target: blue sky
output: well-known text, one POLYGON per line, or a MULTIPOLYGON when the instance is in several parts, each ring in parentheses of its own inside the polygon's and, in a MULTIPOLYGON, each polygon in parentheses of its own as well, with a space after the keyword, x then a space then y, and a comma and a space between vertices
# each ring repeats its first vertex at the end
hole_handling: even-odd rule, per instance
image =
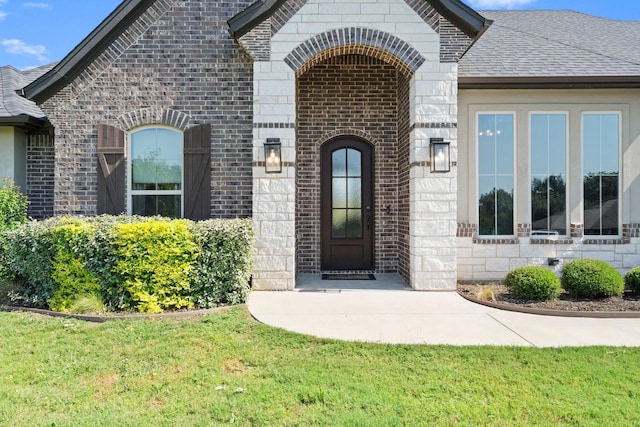
MULTIPOLYGON (((117 7, 121 0, 0 0, 0 66, 11 65, 22 70, 60 60, 67 54, 103 20, 117 7)), ((499 9, 569 9, 613 19, 623 19, 640 20, 640 0, 462 0, 478 10, 499 9)))

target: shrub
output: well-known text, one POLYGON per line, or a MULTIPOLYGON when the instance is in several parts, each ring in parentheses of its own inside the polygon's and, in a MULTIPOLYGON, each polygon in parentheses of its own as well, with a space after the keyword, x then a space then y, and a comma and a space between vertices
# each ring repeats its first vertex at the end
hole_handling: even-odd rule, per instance
POLYGON ((557 298, 561 292, 560 280, 555 273, 542 266, 524 266, 515 269, 508 273, 503 282, 513 296, 519 298, 539 301, 557 298))
POLYGON ((237 219, 233 220, 214 220, 192 223, 192 231, 201 250, 195 266, 191 273, 193 280, 193 293, 197 306, 204 308, 214 307, 221 304, 236 304, 245 302, 249 293, 249 283, 253 266, 253 253, 254 235, 253 224, 250 219, 237 219))
POLYGON ((19 187, 9 178, 3 176, 0 186, 0 281, 9 281, 13 278, 10 270, 7 266, 7 261, 5 257, 6 250, 5 243, 4 232, 15 228, 20 224, 25 223, 27 219, 28 198, 20 192, 19 187))
POLYGON ((562 286, 567 292, 576 297, 591 298, 608 297, 620 295, 624 292, 624 281, 621 275, 608 263, 600 260, 592 259, 577 259, 564 265, 562 272, 562 286))
POLYGON ((125 293, 123 300, 129 300, 138 311, 152 313, 159 313, 168 308, 192 308, 194 304, 190 294, 190 283, 188 274, 197 256, 197 251, 193 236, 187 227, 187 221, 181 220, 172 221, 156 219, 138 223, 116 225, 114 245, 118 260, 113 269, 122 277, 120 289, 125 293))
POLYGON ((124 216, 100 216, 91 218, 75 217, 57 217, 42 221, 32 221, 6 233, 8 265, 16 278, 16 285, 10 290, 12 301, 32 306, 72 312, 80 300, 101 299, 104 306, 111 310, 138 310, 148 312, 159 312, 163 310, 242 303, 246 301, 253 262, 253 228, 251 220, 212 220, 200 222, 124 216))
POLYGON ((635 292, 640 292, 640 267, 636 267, 626 273, 624 277, 625 285, 631 290, 635 292))

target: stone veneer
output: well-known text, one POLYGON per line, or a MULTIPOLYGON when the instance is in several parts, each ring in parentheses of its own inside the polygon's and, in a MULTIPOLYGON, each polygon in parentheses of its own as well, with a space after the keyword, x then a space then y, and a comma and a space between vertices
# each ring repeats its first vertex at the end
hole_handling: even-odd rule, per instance
MULTIPOLYGON (((501 280, 511 270, 517 267, 527 265, 544 265, 559 273, 564 263, 574 259, 585 258, 596 258, 610 263, 622 274, 640 264, 640 224, 623 224, 623 237, 610 239, 602 238, 587 238, 583 235, 557 239, 542 239, 527 237, 521 237, 507 241, 492 239, 476 239, 477 226, 468 224, 458 224, 458 242, 457 246, 458 278, 463 281, 492 281, 501 280), (555 266, 548 266, 549 258, 557 258, 561 262, 555 266)), ((571 224, 571 229, 582 230, 581 224, 571 224)), ((529 224, 519 224, 519 229, 526 229, 529 224)))
MULTIPOLYGON (((333 136, 348 134, 364 137, 382 151, 395 146, 396 153, 389 152, 394 170, 376 165, 376 208, 379 212, 388 198, 397 217, 382 218, 390 227, 381 229, 386 235, 376 235, 376 269, 401 272, 414 289, 456 289, 456 243, 457 65, 451 61, 452 49, 443 49, 437 32, 443 19, 430 8, 419 13, 403 0, 388 0, 372 2, 344 1, 337 9, 335 3, 321 0, 311 0, 297 3, 276 19, 271 18, 273 33, 271 40, 256 41, 265 34, 264 27, 244 35, 240 42, 254 59, 254 193, 253 204, 257 243, 253 285, 259 289, 294 289, 297 271, 317 271, 318 261, 313 254, 317 231, 304 222, 307 197, 316 198, 313 180, 307 184, 295 170, 305 175, 306 167, 313 168, 315 152, 306 152, 333 136), (392 117, 401 121, 392 126, 381 123, 382 133, 371 133, 371 122, 354 114, 335 120, 304 120, 305 90, 313 87, 310 76, 346 77, 343 70, 348 66, 370 82, 370 76, 382 72, 387 74, 379 84, 379 90, 396 93, 392 117), (429 143, 431 137, 441 137, 451 142, 453 166, 450 174, 431 174, 429 167, 429 143), (265 175, 263 143, 269 138, 280 138, 284 165, 282 174, 265 175), (310 185, 311 192, 302 200, 296 200, 296 176, 298 185, 310 185), (329 36, 340 34, 359 42, 351 44, 329 36), (390 177, 389 191, 381 186, 379 175, 390 177), (383 135, 393 130, 397 134, 392 138, 383 135), (442 51, 450 55, 443 62, 442 51), (271 54, 267 61, 263 56, 267 51, 271 54)), ((336 79, 322 89, 328 94, 342 84, 354 84, 336 79)), ((464 37, 447 37, 448 43, 460 44, 464 37)))

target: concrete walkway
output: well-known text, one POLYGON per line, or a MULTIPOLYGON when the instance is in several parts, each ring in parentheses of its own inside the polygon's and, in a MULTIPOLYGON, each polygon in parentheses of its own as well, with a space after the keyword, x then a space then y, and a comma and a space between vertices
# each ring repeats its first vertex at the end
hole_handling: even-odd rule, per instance
POLYGON ((613 319, 571 318, 525 314, 500 310, 482 306, 466 300, 454 292, 417 292, 404 289, 388 290, 335 289, 280 292, 253 291, 250 295, 248 305, 250 312, 260 322, 294 332, 325 338, 383 343, 408 344, 483 345, 551 347, 566 346, 640 346, 640 319, 613 319))

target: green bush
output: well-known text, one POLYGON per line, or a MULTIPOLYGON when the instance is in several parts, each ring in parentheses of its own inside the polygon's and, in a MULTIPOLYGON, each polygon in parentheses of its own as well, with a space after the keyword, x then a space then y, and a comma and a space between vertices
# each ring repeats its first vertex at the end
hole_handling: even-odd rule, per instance
POLYGON ((600 260, 592 259, 577 259, 564 265, 561 278, 562 287, 570 294, 579 298, 595 298, 616 296, 621 295, 624 291, 624 281, 621 275, 608 263, 600 260))
POLYGON ((192 290, 198 307, 207 308, 214 307, 221 304, 237 304, 245 302, 249 292, 249 282, 253 266, 253 249, 254 235, 253 224, 250 219, 237 219, 233 220, 214 220, 192 223, 191 230, 200 249, 200 253, 191 275, 193 280, 192 290))
POLYGON ((524 266, 515 269, 508 273, 503 281, 504 285, 509 289, 510 294, 518 298, 541 301, 557 298, 561 292, 560 280, 555 273, 544 267, 540 266, 524 266))
POLYGON ((151 220, 143 223, 122 224, 116 225, 114 245, 118 260, 113 269, 122 277, 121 289, 131 303, 139 312, 159 313, 166 309, 192 308, 194 304, 190 291, 189 273, 198 255, 193 236, 189 230, 185 220, 151 220))
POLYGON ((624 279, 626 287, 635 292, 640 292, 640 267, 636 267, 625 274, 624 279))
POLYGON ((245 302, 249 289, 249 281, 252 269, 253 231, 251 220, 212 220, 200 222, 124 216, 99 216, 95 217, 59 217, 41 221, 32 221, 7 232, 7 262, 21 287, 13 289, 12 298, 26 305, 72 312, 81 300, 101 299, 107 310, 138 310, 148 312, 195 307, 211 307, 221 304, 233 304, 245 302))
POLYGON ((5 243, 4 232, 13 229, 27 221, 27 210, 29 202, 27 197, 20 192, 20 188, 9 178, 3 176, 0 186, 0 281, 9 281, 13 278, 10 270, 7 266, 7 261, 5 257, 6 250, 5 243))

